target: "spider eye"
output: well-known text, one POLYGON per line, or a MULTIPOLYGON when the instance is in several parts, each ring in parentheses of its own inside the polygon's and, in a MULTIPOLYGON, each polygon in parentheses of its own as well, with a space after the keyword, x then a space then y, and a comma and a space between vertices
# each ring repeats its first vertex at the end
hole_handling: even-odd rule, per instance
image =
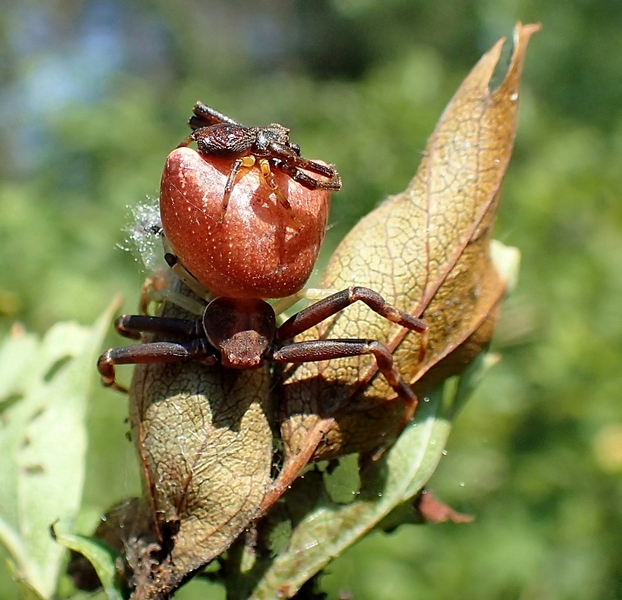
POLYGON ((301 150, 299 145, 294 143, 290 143, 289 146, 299 157, 301 154, 301 150))

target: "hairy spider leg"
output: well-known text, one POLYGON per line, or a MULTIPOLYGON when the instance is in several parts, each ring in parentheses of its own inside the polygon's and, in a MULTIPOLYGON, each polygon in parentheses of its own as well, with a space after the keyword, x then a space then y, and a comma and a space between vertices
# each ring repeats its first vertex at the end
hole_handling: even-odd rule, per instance
POLYGON ((297 231, 301 229, 302 225, 296 216, 289 202, 282 192, 275 180, 271 170, 269 160, 267 159, 260 159, 259 163, 262 179, 275 195, 277 199, 288 212, 295 224, 297 231))
POLYGON ((235 180, 242 167, 249 168, 255 165, 256 160, 255 156, 251 154, 251 155, 244 156, 237 159, 233 162, 224 190, 222 202, 221 213, 218 222, 219 225, 223 223, 225 215, 233 188, 235 184, 235 180))
POLYGON ((241 125, 229 117, 210 107, 199 101, 198 100, 192 108, 193 115, 188 122, 189 126, 193 129, 196 129, 221 123, 225 123, 233 125, 241 125))
MULTIPOLYGON (((281 341, 290 339, 329 318, 355 302, 362 301, 372 310, 389 321, 423 334, 419 355, 420 363, 423 359, 427 346, 427 326, 425 322, 391 305, 379 294, 371 289, 360 286, 354 286, 324 298, 295 314, 277 329, 276 340, 281 341)), ((405 401, 404 427, 413 418, 417 403, 417 397, 401 376, 390 351, 383 343, 371 340, 317 340, 313 342, 298 342, 283 347, 275 353, 275 360, 280 361, 287 356, 286 362, 304 362, 294 358, 301 356, 307 347, 308 355, 322 357, 307 359, 311 361, 374 354, 378 368, 394 390, 405 401), (306 344, 305 348, 298 344, 306 344)))
POLYGON ((104 385, 124 393, 128 392, 127 388, 116 382, 116 375, 115 366, 123 364, 136 364, 169 363, 193 359, 200 359, 205 364, 215 364, 218 359, 211 348, 202 336, 201 322, 190 320, 140 315, 123 315, 116 320, 115 327, 118 333, 125 337, 135 338, 137 332, 148 332, 175 335, 191 339, 187 341, 180 341, 174 342, 168 341, 152 342, 110 349, 102 354, 99 358, 97 366, 104 385))
POLYGON ((188 147, 194 140, 195 142, 194 132, 189 135, 180 143, 178 145, 176 148, 188 147))
POLYGON ((331 191, 340 191, 342 184, 341 179, 337 171, 333 165, 324 165, 311 160, 298 157, 291 165, 281 161, 280 168, 292 178, 299 183, 312 190, 319 189, 331 191), (311 177, 300 169, 305 169, 325 176, 330 178, 329 181, 324 181, 311 177))
POLYGON ((422 334, 427 331, 427 326, 424 321, 396 308, 387 302, 380 294, 369 288, 358 286, 353 286, 344 290, 337 292, 310 305, 288 319, 278 330, 276 339, 281 340, 290 339, 316 325, 339 312, 348 306, 358 301, 365 303, 368 307, 381 316, 392 322, 422 334))
POLYGON ((418 398, 403 378, 393 360, 391 351, 383 344, 375 340, 359 339, 328 339, 297 342, 292 343, 275 350, 268 358, 277 362, 290 363, 298 363, 311 362, 366 355, 373 355, 379 370, 384 376, 391 387, 404 402, 405 410, 403 417, 403 427, 413 419, 418 403, 418 398))

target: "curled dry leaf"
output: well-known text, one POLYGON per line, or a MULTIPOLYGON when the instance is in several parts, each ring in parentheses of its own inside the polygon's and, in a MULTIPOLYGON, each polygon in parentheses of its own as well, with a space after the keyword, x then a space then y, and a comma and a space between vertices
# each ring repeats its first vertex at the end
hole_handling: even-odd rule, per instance
MULTIPOLYGON (((151 565, 147 558, 135 560, 140 566, 150 565, 148 576, 141 578, 140 592, 136 587, 133 598, 143 600, 168 597, 187 577, 224 551, 248 525, 255 515, 269 485, 272 456, 272 433, 269 420, 269 374, 266 367, 254 370, 232 370, 191 361, 186 363, 138 365, 132 382, 130 408, 132 432, 144 473, 145 493, 150 501, 154 517, 158 551, 147 545, 144 551, 155 559, 151 565)), ((162 315, 187 318, 189 314, 170 304, 165 304, 162 315)))
MULTIPOLYGON (((341 289, 354 284, 370 287, 381 293, 388 302, 426 321, 429 328, 429 340, 423 361, 419 360, 422 337, 397 326, 388 324, 363 305, 356 304, 307 333, 299 339, 362 338, 377 339, 391 348, 403 376, 421 397, 436 383, 463 370, 490 341, 505 286, 491 262, 490 249, 492 227, 500 196, 501 183, 510 158, 516 127, 520 78, 528 41, 540 26, 519 24, 515 29, 513 55, 505 78, 497 89, 490 91, 489 83, 498 61, 504 40, 500 40, 475 66, 447 107, 427 145, 423 159, 413 180, 403 193, 390 197, 358 224, 336 249, 319 287, 341 289)), ((353 451, 365 452, 375 449, 394 437, 402 424, 403 406, 393 393, 369 356, 322 363, 307 363, 285 370, 282 392, 282 435, 286 448, 286 461, 278 484, 263 506, 267 508, 308 461, 334 457, 353 451)))

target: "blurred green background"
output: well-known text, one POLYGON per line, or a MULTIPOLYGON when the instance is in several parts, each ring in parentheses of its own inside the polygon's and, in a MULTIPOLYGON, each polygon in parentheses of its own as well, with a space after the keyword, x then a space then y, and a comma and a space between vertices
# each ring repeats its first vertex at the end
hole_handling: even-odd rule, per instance
MULTIPOLYGON (((442 110, 469 69, 499 37, 510 34, 515 21, 543 23, 543 31, 532 40, 526 61, 518 136, 506 181, 495 237, 522 250, 523 260, 519 289, 506 304, 496 344, 503 357, 457 421, 447 454, 429 487, 456 509, 476 515, 472 525, 404 526, 392 534, 373 534, 331 564, 320 583, 334 600, 343 592, 358 600, 463 599, 565 599, 622 598, 622 68, 622 3, 617 0, 518 1, 346 0, 133 0, 28 0, 2 4, 0 18, 0 334, 17 319, 39 333, 60 319, 91 323, 118 293, 125 297, 125 310, 134 312, 144 272, 124 246, 130 206, 156 195, 165 155, 187 134, 185 121, 198 98, 246 124, 257 125, 278 121, 290 127, 305 156, 336 163, 344 180, 343 190, 335 196, 324 261, 344 233, 387 194, 401 192, 413 175, 426 140, 442 110)), ((126 400, 96 386, 89 413, 90 442, 85 506, 97 512, 138 491, 137 468, 126 434, 126 400)), ((217 590, 195 581, 178 593, 182 600, 220 598, 217 590)), ((0 565, 0 599, 13 599, 17 594, 4 567, 0 565)))

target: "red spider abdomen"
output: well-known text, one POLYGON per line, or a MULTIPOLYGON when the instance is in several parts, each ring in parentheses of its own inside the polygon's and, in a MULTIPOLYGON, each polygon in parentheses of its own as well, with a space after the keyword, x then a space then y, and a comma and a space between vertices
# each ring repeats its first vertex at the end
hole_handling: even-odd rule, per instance
POLYGON ((272 298, 288 296, 302 289, 312 271, 325 234, 331 194, 323 190, 310 190, 294 181, 286 174, 276 169, 272 169, 275 181, 290 204, 301 227, 292 218, 286 209, 271 194, 271 190, 261 181, 259 168, 242 169, 236 180, 224 218, 221 223, 223 193, 233 158, 203 157, 193 150, 185 147, 174 150, 167 158, 161 182, 160 207, 163 229, 171 247, 180 262, 199 282, 216 295, 238 298, 272 298))

